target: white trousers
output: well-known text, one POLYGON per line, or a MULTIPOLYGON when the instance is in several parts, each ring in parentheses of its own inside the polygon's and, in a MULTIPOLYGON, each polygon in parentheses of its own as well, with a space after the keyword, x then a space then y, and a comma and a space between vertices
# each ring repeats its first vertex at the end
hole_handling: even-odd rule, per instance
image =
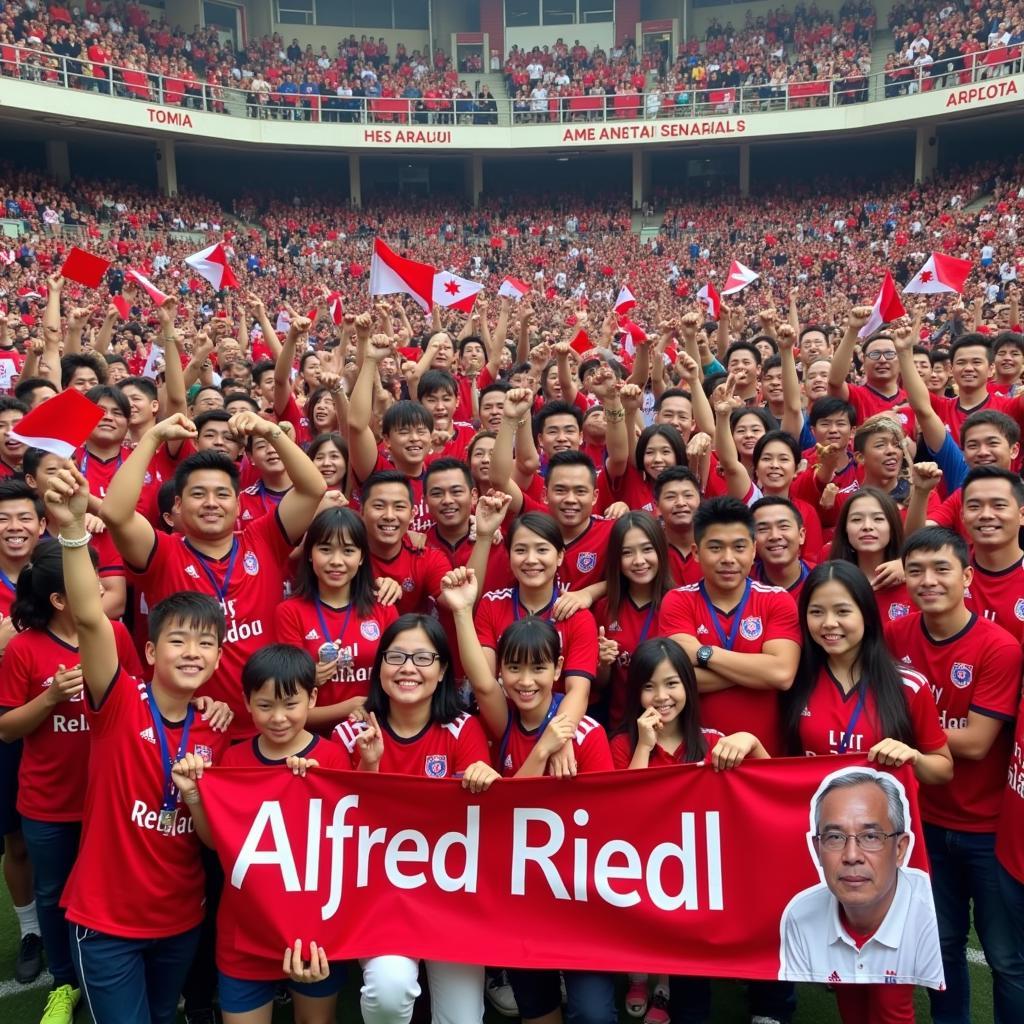
MULTIPOLYGON (((400 956, 386 955, 362 961, 363 977, 360 1003, 364 1024, 410 1024, 415 1001, 421 991, 418 981, 419 961, 400 956)), ((484 968, 479 966, 432 961, 426 961, 432 1008, 431 1015, 432 1024, 482 1024, 484 1009, 484 968)))

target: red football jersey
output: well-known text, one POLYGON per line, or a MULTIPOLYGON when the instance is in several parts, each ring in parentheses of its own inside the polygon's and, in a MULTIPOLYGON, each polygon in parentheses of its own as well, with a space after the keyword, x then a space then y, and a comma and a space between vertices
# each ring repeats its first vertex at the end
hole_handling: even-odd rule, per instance
POLYGON ((958 397, 945 397, 929 392, 929 397, 932 408, 946 426, 953 439, 959 442, 964 421, 972 414, 983 410, 1004 412, 1014 418, 1016 405, 1014 400, 989 393, 985 400, 967 411, 963 408, 958 397))
POLYGON ((963 512, 962 489, 958 489, 936 507, 929 507, 928 514, 928 519, 937 525, 945 527, 958 533, 970 544, 971 542, 963 522, 963 512))
MULTIPOLYGON (((564 660, 561 678, 556 683, 556 692, 563 692, 565 675, 583 676, 594 683, 597 661, 597 625, 590 610, 583 609, 560 621, 551 622, 561 638, 561 652, 564 660)), ((512 622, 527 616, 519 600, 518 587, 484 593, 476 611, 475 621, 481 645, 496 650, 502 633, 512 622)), ((550 621, 550 607, 538 617, 550 621)))
MULTIPOLYGON (((670 753, 657 743, 650 753, 648 767, 667 767, 690 763, 705 765, 710 763, 711 752, 724 735, 716 730, 702 728, 701 731, 707 743, 707 754, 698 762, 687 762, 685 755, 685 745, 681 744, 674 753, 670 753)), ((618 770, 628 769, 632 760, 634 749, 629 734, 619 733, 610 740, 611 752, 614 768, 618 770)))
MULTIPOLYGON (((449 569, 467 566, 475 544, 468 534, 453 545, 443 538, 435 525, 426 534, 425 550, 438 551, 447 561, 449 569)), ((493 543, 489 552, 487 572, 482 588, 484 592, 511 585, 512 578, 507 549, 503 543, 493 543)))
POLYGON ((239 528, 243 528, 250 522, 263 517, 277 508, 288 490, 279 492, 268 489, 264 483, 261 481, 239 492, 239 511, 238 520, 239 528))
MULTIPOLYGON (((55 706, 34 731, 24 737, 18 780, 17 811, 26 817, 39 821, 68 822, 81 820, 85 797, 90 748, 89 724, 80 695, 55 706)), ((21 707, 42 694, 52 683, 61 665, 71 669, 80 663, 78 648, 68 644, 49 631, 27 630, 11 638, 0 664, 0 708, 9 709, 21 707)), ((113 622, 118 657, 125 670, 134 675, 140 672, 139 661, 130 634, 120 622, 113 622)))
POLYGON ((668 547, 670 570, 676 586, 682 586, 699 583, 703 576, 701 566, 692 551, 683 552, 673 544, 669 543, 668 547))
POLYGON ((17 577, 11 578, 7 577, 6 574, 0 571, 0 618, 5 618, 9 617, 12 603, 14 599, 16 587, 17 577))
POLYGON ((591 521, 582 534, 575 538, 566 545, 562 564, 558 571, 558 579, 569 590, 578 591, 591 585, 605 580, 605 567, 610 534, 615 521, 591 516, 591 521))
POLYGON ((656 503, 654 497, 653 482, 637 469, 634 464, 627 464, 623 475, 617 479, 610 478, 607 473, 603 474, 603 480, 607 489, 609 502, 624 502, 633 510, 643 510, 656 514, 656 503))
POLYGON ((1017 712, 1016 726, 1007 778, 1007 786, 998 823, 995 850, 997 858, 1004 868, 1020 882, 1024 884, 1024 700, 1017 712))
MULTIPOLYGON (((884 636, 890 650, 931 682, 941 726, 947 730, 965 727, 970 710, 1012 724, 1020 696, 1022 663, 1022 646, 1000 626, 974 615, 961 633, 937 643, 928 636, 921 612, 887 623, 884 636)), ((983 760, 956 759, 954 781, 944 785, 921 785, 920 790, 922 820, 944 828, 972 832, 994 832, 998 819, 1012 740, 1012 728, 1004 728, 983 760)))
POLYGON ((887 622, 892 621, 910 614, 916 610, 909 596, 905 583, 901 583, 893 586, 873 591, 876 602, 883 625, 887 622))
MULTIPOLYGON (((99 458, 83 448, 76 453, 76 461, 79 469, 89 482, 90 493, 100 499, 104 498, 114 475, 131 453, 129 448, 123 447, 116 456, 105 460, 99 458)), ((108 530, 91 536, 90 546, 96 551, 98 558, 97 573, 101 576, 125 576, 124 562, 108 530)), ((140 496, 140 504, 144 504, 143 496, 140 496)))
MULTIPOLYGON (((842 753, 860 753, 866 755, 875 744, 886 738, 880 724, 874 695, 868 688, 861 703, 861 687, 856 687, 847 694, 827 668, 823 668, 804 708, 800 722, 800 737, 804 752, 808 757, 842 753)), ((913 746, 925 754, 942 749, 946 742, 928 680, 919 673, 902 666, 899 670, 904 684, 903 691, 914 732, 913 746)))
MULTIPOLYGON (((287 758, 275 759, 266 757, 259 748, 259 736, 253 736, 245 741, 231 746, 225 751, 219 762, 219 767, 232 768, 286 767, 287 758)), ((321 769, 350 770, 351 765, 347 753, 339 744, 314 734, 312 741, 297 756, 316 760, 321 769)), ((221 954, 218 950, 218 962, 221 954)))
MULTIPOLYGON (((613 764, 607 736, 603 727, 589 716, 583 716, 571 741, 579 774, 613 770, 613 764)), ((496 737, 493 748, 495 761, 500 760, 502 745, 506 746, 503 762, 495 765, 504 778, 513 777, 527 760, 542 733, 542 729, 527 730, 520 721, 518 710, 509 702, 510 723, 507 744, 503 744, 503 737, 496 737)))
POLYGON ((652 603, 639 608, 627 594, 620 603, 617 613, 614 617, 609 614, 607 597, 599 599, 592 611, 599 628, 604 627, 606 639, 617 641, 619 648, 619 655, 611 666, 608 685, 610 698, 609 721, 610 727, 614 729, 621 723, 627 706, 627 676, 631 654, 646 639, 656 636, 657 610, 652 603))
POLYGON ((909 407, 906 392, 900 387, 893 397, 885 396, 871 386, 850 384, 848 388, 849 393, 848 401, 856 413, 856 423, 861 424, 867 419, 879 413, 890 412, 902 425, 905 433, 912 438, 916 435, 916 417, 909 407))
MULTIPOLYGON (((701 719, 709 726, 727 735, 739 731, 748 731, 757 736, 771 756, 780 755, 783 749, 778 691, 734 686, 724 690, 701 695, 701 719)), ((749 598, 742 614, 731 649, 737 653, 762 653, 764 644, 769 641, 783 639, 801 644, 801 635, 796 604, 786 592, 751 581, 749 598)), ((702 645, 723 646, 722 637, 728 638, 738 608, 728 615, 711 607, 699 583, 671 591, 664 599, 660 609, 657 636, 684 634, 693 637, 702 645)))
POLYGON ((972 559, 974 575, 965 599, 968 608, 982 617, 996 623, 1016 638, 1019 642, 1024 641, 1024 558, 1003 571, 993 572, 983 569, 972 559))
MULTIPOLYGON (((199 844, 188 805, 179 800, 173 833, 167 834, 156 830, 165 786, 164 766, 145 685, 120 668, 98 710, 84 701, 91 728, 92 750, 79 853, 62 898, 69 921, 110 935, 134 939, 152 939, 173 936, 201 924, 205 911, 205 880, 199 844)), ((196 712, 188 737, 188 750, 216 764, 228 741, 196 712)), ((164 723, 169 751, 178 752, 182 736, 182 724, 164 723)))
MULTIPOLYGON (((425 532, 435 524, 427 506, 424 493, 424 485, 425 469, 416 477, 407 477, 413 492, 413 517, 409 527, 412 532, 425 532)), ((397 468, 386 454, 379 451, 377 461, 372 472, 393 471, 397 468)), ((359 494, 364 481, 356 479, 356 487, 353 493, 351 504, 354 509, 358 510, 362 507, 359 494)))
POLYGON ((396 580, 402 585, 403 594, 397 606, 399 615, 412 612, 428 613, 433 598, 440 593, 442 579, 451 567, 446 557, 433 549, 414 550, 405 542, 398 555, 389 560, 370 555, 374 578, 386 577, 396 580))
MULTIPOLYGON (((379 767, 381 773, 447 778, 460 777, 470 765, 478 761, 491 762, 486 738, 479 721, 463 712, 453 722, 443 725, 431 722, 418 736, 409 738, 397 737, 386 719, 379 721, 384 732, 384 751, 379 767)), ((348 756, 350 768, 357 769, 360 759, 356 740, 359 733, 365 730, 365 724, 360 722, 342 722, 334 730, 334 738, 340 741, 348 756)))
POLYGON ((325 643, 332 643, 342 654, 341 662, 333 677, 318 688, 317 700, 318 706, 329 706, 357 697, 367 697, 371 671, 383 631, 399 617, 395 607, 375 604, 367 617, 360 616, 351 605, 336 609, 321 602, 319 616, 315 601, 297 597, 284 601, 275 611, 273 631, 276 641, 305 649, 318 662, 319 650, 325 643))
POLYGON ((251 736, 255 733, 241 690, 241 671, 248 657, 266 644, 271 633, 271 611, 281 603, 293 546, 276 513, 253 522, 236 535, 232 552, 222 559, 210 559, 200 554, 184 536, 156 533, 154 546, 144 567, 130 567, 135 584, 143 590, 149 609, 175 592, 194 590, 216 597, 224 609, 227 625, 220 665, 202 689, 203 694, 228 703, 236 717, 232 725, 232 736, 251 736))

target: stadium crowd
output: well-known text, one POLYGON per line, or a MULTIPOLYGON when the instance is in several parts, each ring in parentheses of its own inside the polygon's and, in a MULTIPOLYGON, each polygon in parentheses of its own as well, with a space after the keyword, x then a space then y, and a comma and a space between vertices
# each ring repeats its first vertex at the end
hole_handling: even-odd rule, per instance
MULTIPOLYGON (((383 197, 356 211, 323 197, 244 194, 229 212, 198 196, 159 197, 112 182, 53 183, 15 168, 0 176, 0 207, 21 232, 0 255, 0 602, 0 821, 6 878, 21 929, 18 980, 53 973, 44 1024, 68 1024, 83 994, 97 1024, 173 1020, 181 993, 190 1023, 269 1021, 278 987, 287 983, 302 1021, 331 1021, 345 969, 320 958, 253 983, 213 925, 222 876, 200 847, 210 834, 202 797, 204 762, 300 772, 329 768, 420 774, 439 757, 475 791, 504 776, 577 773, 705 761, 724 771, 749 758, 862 751, 880 766, 911 765, 918 780, 947 987, 931 994, 935 1020, 969 1021, 966 939, 971 914, 991 972, 997 1020, 1024 1019, 1024 812, 1021 790, 1024 564, 1020 434, 1024 420, 1024 355, 1018 279, 1024 272, 1024 164, 981 163, 916 187, 905 181, 772 190, 749 200, 658 194, 663 227, 651 244, 633 234, 625 196, 487 198, 480 209, 383 197), (485 286, 469 314, 366 293, 373 239, 485 286), (972 272, 963 293, 906 298, 907 314, 863 336, 884 271, 906 284, 933 250, 968 258, 972 272), (102 408, 100 421, 72 459, 24 445, 11 430, 71 388, 102 408), (240 287, 217 293, 182 261, 203 243, 222 241, 240 287), (112 263, 97 290, 60 276, 72 240, 112 263), (737 258, 760 278, 715 309, 697 294, 737 258), (164 792, 157 744, 124 750, 151 726, 181 746, 164 792), (169 834, 132 824, 132 800, 168 813, 169 834), (183 747, 190 699, 198 694, 205 718, 192 723, 201 753, 183 747), (169 296, 159 307, 131 279, 134 269, 169 296), (520 299, 496 295, 506 277, 522 282, 520 299), (613 311, 623 285, 635 294, 636 309, 613 311)), ((428 964, 434 1020, 480 1022, 486 998, 500 1013, 546 1024, 561 1019, 558 975, 428 964)), ((628 977, 625 1010, 648 1024, 710 1019, 709 986, 701 978, 628 977)), ((408 1024, 418 990, 415 962, 383 956, 361 964, 363 1021, 408 1024)), ((844 1022, 914 1020, 911 985, 834 986, 844 1022)), ((613 975, 565 972, 569 1020, 618 1021, 613 975)), ((749 986, 750 1015, 759 1022, 792 1020, 796 987, 776 982, 749 986)), ((894 836, 857 825, 843 854, 860 865, 894 836)), ((870 929, 849 943, 876 949, 870 929)))

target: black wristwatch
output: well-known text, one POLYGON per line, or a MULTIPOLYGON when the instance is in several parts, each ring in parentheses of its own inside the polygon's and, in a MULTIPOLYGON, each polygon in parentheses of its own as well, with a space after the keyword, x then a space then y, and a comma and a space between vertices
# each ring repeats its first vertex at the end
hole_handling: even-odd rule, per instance
POLYGON ((713 646, 703 645, 697 649, 696 658, 696 666, 702 668, 707 668, 714 651, 713 646))

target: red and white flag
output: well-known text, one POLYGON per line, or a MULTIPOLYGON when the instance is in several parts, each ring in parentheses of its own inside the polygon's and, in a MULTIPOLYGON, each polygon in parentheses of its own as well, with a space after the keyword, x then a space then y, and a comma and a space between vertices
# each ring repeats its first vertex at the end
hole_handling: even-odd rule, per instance
POLYGON ((731 264, 727 278, 721 294, 728 295, 738 292, 759 278, 760 275, 744 265, 734 260, 731 264))
POLYGON ((636 301, 634 296, 628 286, 622 285, 614 306, 615 313, 623 314, 636 306, 636 301))
POLYGON ((623 347, 624 351, 631 355, 635 355, 636 346, 641 343, 648 340, 648 336, 644 330, 638 325, 627 318, 620 319, 620 327, 624 331, 625 335, 623 342, 623 347))
POLYGON ((890 323, 905 315, 906 311, 900 299, 890 272, 887 270, 881 288, 872 308, 872 315, 858 333, 858 337, 863 338, 872 334, 886 323, 890 323))
POLYGON ((482 284, 463 278, 446 271, 439 271, 434 274, 432 289, 433 301, 439 306, 446 308, 451 308, 467 313, 471 312, 477 296, 483 288, 482 284))
POLYGON ((432 266, 399 256, 380 239, 375 239, 369 278, 369 295, 408 294, 426 312, 430 311, 433 298, 435 270, 432 266))
POLYGON ((518 279, 511 277, 505 277, 498 290, 498 296, 507 297, 513 301, 517 302, 530 291, 530 285, 518 279))
POLYGON ((715 320, 719 320, 721 304, 721 298, 713 283, 709 281, 697 293, 697 297, 704 305, 710 318, 715 320))
POLYGON ((962 293, 964 284, 973 267, 972 261, 933 252, 918 272, 903 289, 903 293, 934 294, 945 292, 962 293))
POLYGON ((327 297, 326 301, 330 317, 334 325, 338 326, 342 323, 343 315, 343 309, 341 293, 337 291, 333 291, 327 297))
POLYGON ((167 300, 169 296, 156 287, 145 275, 134 269, 130 268, 126 270, 126 277, 133 283, 139 286, 152 300, 156 306, 160 306, 167 300))
POLYGON ((68 388, 52 398, 43 401, 21 419, 9 433, 9 437, 30 447, 38 448, 65 459, 70 458, 87 439, 103 416, 103 409, 73 388, 68 388))
POLYGON ((225 288, 238 288, 238 282, 228 263, 227 254, 223 244, 219 242, 203 250, 185 258, 185 263, 208 282, 215 290, 219 291, 225 288))

